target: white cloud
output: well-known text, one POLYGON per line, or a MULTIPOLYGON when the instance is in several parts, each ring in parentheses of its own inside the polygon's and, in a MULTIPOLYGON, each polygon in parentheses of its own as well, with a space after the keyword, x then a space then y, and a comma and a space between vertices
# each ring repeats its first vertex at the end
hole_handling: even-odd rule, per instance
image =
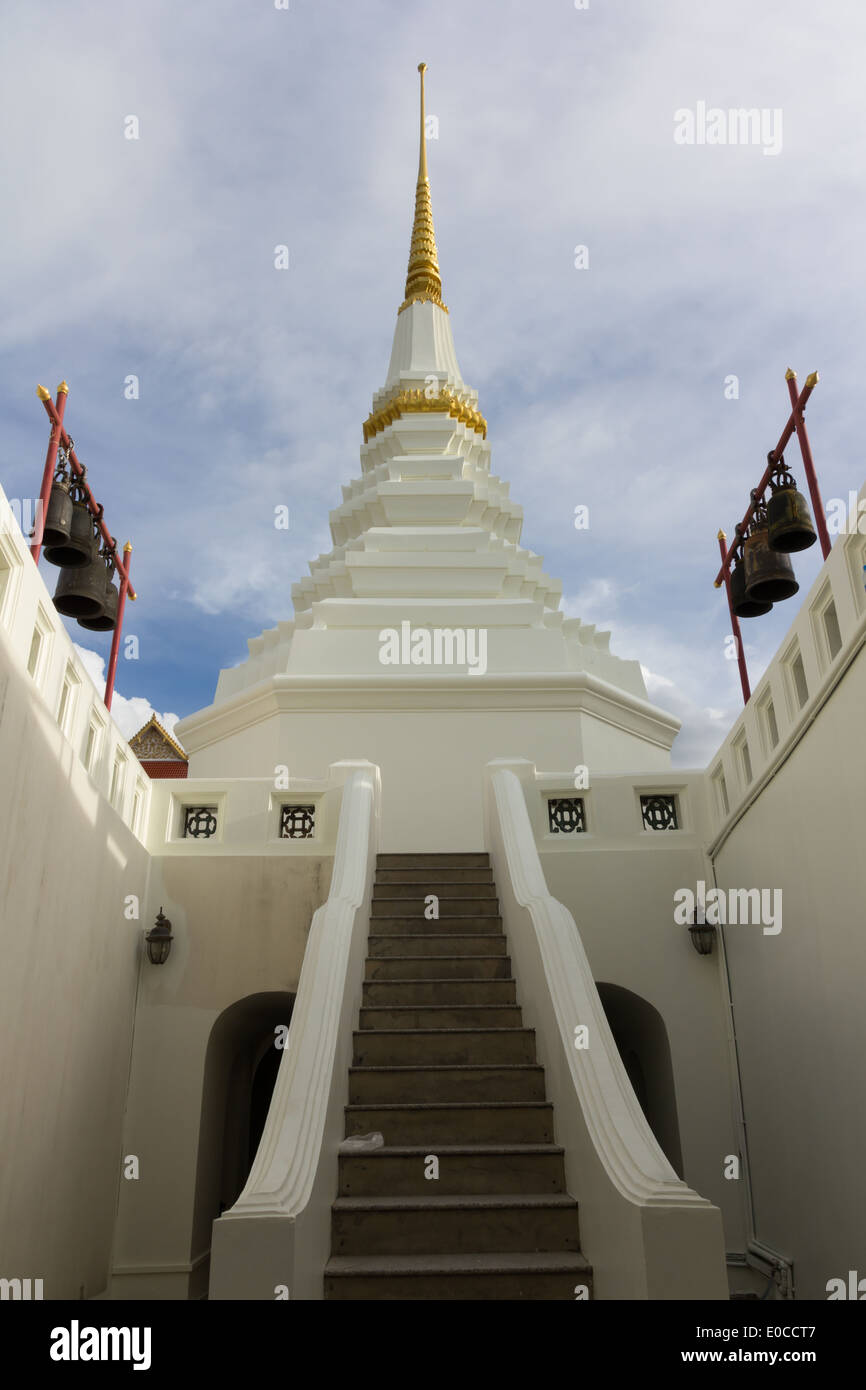
MULTIPOLYGON (((144 696, 124 697, 115 690, 112 700, 111 715, 125 737, 129 739, 150 720, 153 714, 168 733, 172 734, 180 715, 170 712, 158 713, 144 696)), ((106 662, 98 653, 74 643, 75 648, 88 674, 99 692, 104 692, 106 662)))

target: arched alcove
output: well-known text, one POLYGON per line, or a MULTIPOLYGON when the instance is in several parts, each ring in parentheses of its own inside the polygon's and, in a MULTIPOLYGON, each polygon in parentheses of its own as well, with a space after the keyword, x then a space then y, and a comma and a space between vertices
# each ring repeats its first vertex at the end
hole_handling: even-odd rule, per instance
POLYGON ((599 983, 597 987, 606 1016, 625 1068, 645 1116, 658 1142, 678 1176, 683 1177, 682 1159, 673 1072, 667 1031, 661 1014, 645 999, 629 990, 615 984, 599 983))
POLYGON ((275 1046, 276 1028, 290 1023, 295 996, 287 991, 251 995, 230 1005, 215 1021, 210 1034, 205 1059, 197 1162, 192 1247, 193 1259, 210 1248, 212 1222, 236 1201, 245 1183, 258 1146, 283 1052, 275 1046))

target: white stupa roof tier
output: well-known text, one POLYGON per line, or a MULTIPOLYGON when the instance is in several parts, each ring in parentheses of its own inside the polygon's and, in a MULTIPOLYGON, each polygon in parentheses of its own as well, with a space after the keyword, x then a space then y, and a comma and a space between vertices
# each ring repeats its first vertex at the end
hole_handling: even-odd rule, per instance
MULTIPOLYGON (((360 452, 360 474, 342 487, 342 502, 329 514, 333 548, 309 562, 309 573, 291 587, 294 616, 249 641, 249 660, 221 673, 215 702, 233 700, 268 678, 293 677, 304 681, 344 670, 348 679, 388 679, 379 661, 378 634, 401 625, 490 630, 487 671, 491 679, 586 671, 635 697, 646 695, 639 664, 609 654, 609 635, 575 619, 565 620, 559 608, 562 584, 544 571, 542 556, 520 545, 523 511, 511 498, 508 484, 491 471, 491 450, 477 392, 464 382, 455 352, 450 314, 443 301, 426 163, 422 92, 421 150, 405 297, 398 311, 390 359, 383 386, 374 393, 360 452)), ((425 672, 412 670, 420 682, 425 672)))

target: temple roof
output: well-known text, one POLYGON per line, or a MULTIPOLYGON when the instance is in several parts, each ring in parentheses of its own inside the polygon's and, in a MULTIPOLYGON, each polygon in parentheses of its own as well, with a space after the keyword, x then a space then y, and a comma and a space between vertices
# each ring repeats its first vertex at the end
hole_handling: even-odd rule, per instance
POLYGON ((140 761, 167 761, 188 763, 188 757, 185 751, 170 735, 153 715, 150 719, 129 741, 129 745, 140 761))

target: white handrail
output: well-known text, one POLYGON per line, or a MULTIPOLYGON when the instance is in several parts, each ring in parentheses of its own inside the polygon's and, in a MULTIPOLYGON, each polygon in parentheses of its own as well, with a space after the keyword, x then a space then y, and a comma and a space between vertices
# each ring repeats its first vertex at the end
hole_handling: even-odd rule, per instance
POLYGON ((727 1294, 721 1212, 678 1177, 649 1127, 620 1058, 574 918, 567 908, 550 895, 540 862, 520 780, 504 761, 490 764, 487 806, 488 846, 492 854, 509 948, 538 1035, 539 1057, 544 1063, 559 1141, 565 1149, 568 1187, 581 1203, 582 1245, 595 1270, 599 1296, 725 1298, 727 1294), (575 1047, 575 1029, 587 1027, 588 1046, 575 1047))
POLYGON ((366 762, 334 765, 347 768, 329 897, 313 916, 286 1045, 259 1147, 245 1186, 236 1203, 214 1223, 210 1297, 273 1297, 271 1278, 283 1283, 295 1293, 296 1282, 303 1284, 302 1297, 321 1297, 321 1277, 330 1235, 330 1205, 336 1192, 337 1146, 342 1138, 343 1108, 347 1100, 353 1026, 357 1017, 378 840, 380 788, 379 768, 366 762), (281 1233, 305 1220, 310 1229, 304 1232, 305 1259, 296 1259, 298 1232, 275 1238, 267 1218, 275 1219, 281 1233), (259 1278, 250 1280, 251 1269, 258 1269, 259 1278))

